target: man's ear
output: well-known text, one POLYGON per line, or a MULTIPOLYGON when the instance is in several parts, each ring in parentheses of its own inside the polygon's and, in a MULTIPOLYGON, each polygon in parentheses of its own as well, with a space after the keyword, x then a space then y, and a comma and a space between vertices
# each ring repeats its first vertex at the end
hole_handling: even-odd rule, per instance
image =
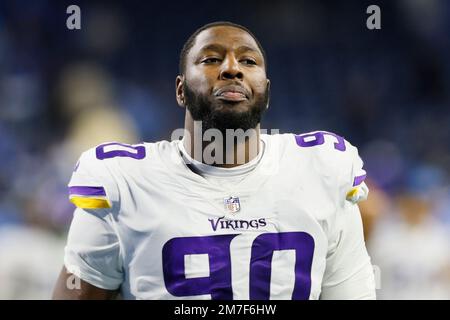
POLYGON ((267 79, 267 88, 266 86, 268 93, 268 98, 266 106, 266 111, 269 107, 270 99, 270 81, 271 80, 267 79))
POLYGON ((178 75, 176 78, 176 98, 177 102, 180 107, 185 107, 185 98, 184 94, 183 85, 185 80, 184 75, 178 75))

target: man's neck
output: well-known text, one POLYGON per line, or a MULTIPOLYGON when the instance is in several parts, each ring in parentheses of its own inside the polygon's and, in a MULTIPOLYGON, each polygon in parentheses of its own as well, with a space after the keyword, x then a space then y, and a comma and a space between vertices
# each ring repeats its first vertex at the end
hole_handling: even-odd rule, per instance
POLYGON ((245 131, 241 130, 232 131, 228 134, 224 133, 217 139, 216 135, 220 134, 218 130, 211 130, 209 133, 201 128, 201 122, 194 121, 188 112, 186 112, 185 125, 185 130, 190 138, 184 140, 184 147, 189 156, 200 162, 219 167, 230 168, 238 166, 249 162, 256 158, 261 150, 260 141, 260 125, 258 124, 256 128, 245 131))

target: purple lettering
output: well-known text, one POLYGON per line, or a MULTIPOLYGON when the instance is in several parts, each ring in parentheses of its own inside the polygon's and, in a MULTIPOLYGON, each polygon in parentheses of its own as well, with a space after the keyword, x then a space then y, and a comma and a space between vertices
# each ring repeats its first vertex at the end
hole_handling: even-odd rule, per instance
POLYGON ((303 147, 311 147, 324 144, 325 140, 325 135, 328 135, 334 137, 338 141, 334 143, 334 148, 337 150, 341 151, 345 151, 346 150, 345 141, 342 137, 330 132, 321 131, 309 134, 295 135, 296 142, 298 146, 303 147), (306 139, 313 137, 314 137, 314 139, 306 139))
POLYGON ((227 220, 225 221, 226 225, 226 229, 232 228, 234 230, 235 228, 232 223, 233 223, 233 220, 229 221, 231 220, 227 220))
POLYGON ((231 282, 230 242, 237 234, 230 235, 220 235, 200 237, 188 237, 174 238, 165 243, 162 250, 163 272, 165 285, 169 293, 178 297, 210 294, 212 299, 229 300, 233 298, 231 282), (209 266, 210 276, 206 277, 192 278, 186 279, 185 273, 184 256, 193 254, 208 254, 209 258, 209 266))
POLYGON ((258 226, 258 221, 256 220, 251 220, 249 224, 252 228, 258 228, 259 224, 258 226))
POLYGON ((127 157, 139 160, 145 158, 146 154, 146 150, 144 146, 134 146, 126 144, 117 143, 113 142, 114 143, 108 143, 100 145, 96 148, 96 155, 97 159, 101 160, 118 157, 127 157), (123 148, 112 149, 114 150, 105 151, 105 147, 109 146, 118 146, 123 148))
POLYGON ((220 217, 220 219, 219 217, 215 223, 214 220, 215 219, 207 219, 210 221, 212 229, 214 230, 212 231, 216 231, 218 226, 218 223, 221 222, 219 221, 225 217, 220 217))
POLYGON ((258 220, 261 227, 265 227, 267 224, 265 220, 265 218, 261 218, 258 220))
MULTIPOLYGON (((184 237, 170 239, 163 247, 162 256, 164 281, 168 292, 177 297, 193 296, 210 294, 212 299, 222 299, 231 300, 233 296, 231 280, 231 258, 230 247, 231 241, 239 234, 219 235, 200 237, 184 237), (193 255, 196 254, 208 254, 209 268, 209 277, 186 278, 184 259, 185 255, 193 255)), ((250 274, 250 299, 265 300, 270 298, 271 265, 274 251, 283 250, 295 250, 295 281, 292 299, 308 299, 311 291, 311 271, 315 245, 313 237, 305 232, 286 232, 282 233, 264 233, 256 237, 251 247, 250 274)))
POLYGON ((292 299, 297 300, 305 300, 309 298, 311 287, 311 270, 314 251, 314 240, 309 234, 302 232, 286 232, 282 233, 265 233, 260 235, 253 241, 250 268, 250 299, 263 300, 268 300, 270 296, 271 263, 274 250, 295 250, 296 254, 295 271, 295 281, 292 299))

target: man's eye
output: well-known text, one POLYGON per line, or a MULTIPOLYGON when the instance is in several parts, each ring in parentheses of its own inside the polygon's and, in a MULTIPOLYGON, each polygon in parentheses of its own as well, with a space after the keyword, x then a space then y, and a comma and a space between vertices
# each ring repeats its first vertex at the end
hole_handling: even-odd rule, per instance
POLYGON ((244 59, 240 61, 242 62, 242 63, 250 65, 256 65, 256 61, 252 59, 244 59))
POLYGON ((220 59, 216 58, 209 58, 205 59, 201 62, 204 63, 215 63, 220 62, 220 59))

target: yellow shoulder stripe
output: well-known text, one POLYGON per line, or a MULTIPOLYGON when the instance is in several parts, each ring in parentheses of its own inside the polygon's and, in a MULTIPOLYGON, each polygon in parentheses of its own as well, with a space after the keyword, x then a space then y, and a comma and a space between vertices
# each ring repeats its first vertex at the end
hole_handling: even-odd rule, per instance
POLYGON ((107 199, 95 198, 82 197, 72 196, 74 197, 70 197, 70 201, 76 206, 80 208, 87 209, 111 208, 111 204, 110 203, 107 199))
POLYGON ((356 187, 354 188, 353 188, 347 193, 346 198, 347 200, 351 199, 357 194, 358 190, 358 188, 356 187))

